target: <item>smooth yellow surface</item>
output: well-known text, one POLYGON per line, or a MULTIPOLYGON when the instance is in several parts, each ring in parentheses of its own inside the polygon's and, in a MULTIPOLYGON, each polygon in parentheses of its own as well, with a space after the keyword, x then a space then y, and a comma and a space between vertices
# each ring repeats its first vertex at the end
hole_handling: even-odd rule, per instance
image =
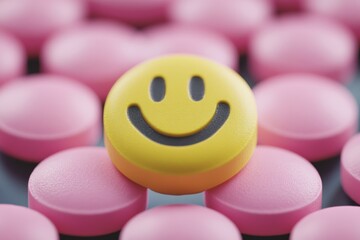
POLYGON ((111 158, 117 168, 126 176, 139 184, 159 192, 170 194, 183 194, 200 192, 222 183, 237 173, 244 166, 251 156, 256 142, 256 134, 257 118, 255 101, 251 90, 244 80, 234 71, 212 61, 197 57, 186 55, 173 55, 152 60, 139 65, 129 71, 118 80, 109 94, 105 105, 104 114, 105 142, 111 158), (226 102, 230 107, 230 115, 223 125, 215 134, 201 142, 186 146, 170 146, 157 143, 143 135, 128 119, 127 110, 129 106, 136 105, 140 108, 145 120, 154 130, 165 135, 176 137, 186 136, 196 133, 208 125, 215 113, 218 102, 226 102), (164 100, 155 103, 150 96, 150 85, 153 79, 158 76, 163 77, 167 86, 164 100), (195 101, 191 99, 189 91, 189 82, 192 76, 199 76, 203 78, 205 86, 204 98, 200 101, 195 101))

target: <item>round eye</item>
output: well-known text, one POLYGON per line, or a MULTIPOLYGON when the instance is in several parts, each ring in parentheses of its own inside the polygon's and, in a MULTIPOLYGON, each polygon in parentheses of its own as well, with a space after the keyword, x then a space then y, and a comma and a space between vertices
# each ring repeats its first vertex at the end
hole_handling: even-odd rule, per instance
POLYGON ((189 88, 191 98, 195 101, 200 101, 204 96, 204 90, 205 92, 204 86, 204 82, 202 78, 198 76, 193 76, 190 81, 189 88))
POLYGON ((161 77, 156 77, 152 80, 150 88, 150 94, 152 98, 155 102, 159 102, 164 99, 165 93, 165 80, 161 77))

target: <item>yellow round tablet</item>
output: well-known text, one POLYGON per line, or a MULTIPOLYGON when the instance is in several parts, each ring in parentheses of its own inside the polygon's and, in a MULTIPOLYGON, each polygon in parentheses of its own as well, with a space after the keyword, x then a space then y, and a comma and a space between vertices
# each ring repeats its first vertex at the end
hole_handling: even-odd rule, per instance
POLYGON ((255 101, 251 90, 245 81, 233 70, 212 61, 189 55, 172 55, 151 60, 134 67, 122 76, 113 87, 107 98, 104 111, 104 121, 105 143, 111 158, 116 167, 127 177, 137 183, 160 193, 173 194, 187 194, 200 192, 219 185, 239 172, 246 165, 252 154, 257 140, 257 114, 255 101))

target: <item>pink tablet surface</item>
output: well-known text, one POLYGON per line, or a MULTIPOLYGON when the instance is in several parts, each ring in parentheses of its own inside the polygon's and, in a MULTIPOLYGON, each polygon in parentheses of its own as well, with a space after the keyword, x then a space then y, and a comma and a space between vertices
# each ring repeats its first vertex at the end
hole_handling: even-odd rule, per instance
POLYGON ((236 48, 231 41, 214 31, 202 29, 204 28, 187 26, 176 24, 166 24, 149 28, 144 34, 144 42, 141 47, 148 49, 141 52, 149 51, 149 57, 156 57, 162 55, 181 53, 184 54, 193 54, 214 60, 231 68, 236 69, 238 68, 238 56, 236 48))
POLYGON ((42 52, 42 62, 44 71, 72 78, 85 84, 95 91, 100 99, 104 100, 115 81, 126 71, 131 67, 136 64, 142 53, 137 51, 136 47, 132 45, 131 37, 134 33, 134 30, 124 25, 102 21, 96 21, 89 23, 59 32, 46 43, 42 52))
POLYGON ((342 151, 341 158, 341 164, 340 168, 341 174, 341 180, 342 186, 345 192, 356 202, 360 205, 360 190, 359 192, 360 186, 360 134, 357 134, 348 141, 342 151))
POLYGON ((88 145, 93 145, 97 143, 100 137, 101 131, 101 106, 95 94, 88 88, 67 78, 53 75, 39 74, 16 79, 3 86, 0 90, 0 147, 1 151, 7 154, 20 159, 33 162, 39 162, 50 155, 67 148, 88 145))
POLYGON ((360 207, 356 206, 340 206, 338 207, 334 207, 323 209, 309 215, 301 220, 294 228, 291 233, 290 240, 340 240, 338 239, 355 240, 360 239, 360 230, 359 226, 360 218, 360 207))
POLYGON ((340 24, 334 21, 310 15, 286 15, 268 23, 259 30, 254 36, 250 44, 249 51, 250 70, 256 80, 259 81, 266 79, 272 76, 288 73, 312 73, 328 77, 340 82, 349 82, 354 76, 357 59, 357 47, 356 40, 350 31, 340 24))
POLYGON ((99 17, 108 18, 121 21, 126 22, 130 24, 142 26, 165 21, 167 18, 167 13, 169 5, 173 0, 135 0, 137 1, 129 0, 87 0, 92 15, 99 17))
POLYGON ((24 207, 12 205, 4 204, 0 204, 0 239, 5 240, 58 240, 59 238, 57 231, 55 227, 46 217, 39 213, 33 210, 24 207))
POLYGON ((170 18, 175 22, 208 28, 217 31, 230 39, 237 47, 240 53, 246 52, 249 39, 250 39, 254 31, 261 26, 272 17, 272 5, 269 1, 257 0, 244 0, 240 1, 236 0, 223 0, 220 5, 219 0, 176 0, 170 10, 170 18))
POLYGON ((258 110, 258 140, 260 144, 270 145, 288 149, 301 155, 310 161, 316 161, 326 159, 340 153, 342 148, 349 138, 357 131, 358 119, 358 107, 355 99, 347 89, 341 85, 329 79, 315 75, 303 74, 289 74, 275 77, 259 84, 254 89, 258 110))
POLYGON ((304 216, 321 208, 322 192, 322 184, 321 179, 317 171, 310 163, 300 156, 289 151, 278 148, 266 146, 258 146, 255 151, 247 166, 234 177, 221 185, 207 191, 205 197, 206 205, 211 208, 222 213, 231 219, 244 234, 260 236, 267 236, 287 234, 291 231, 292 227, 304 216))
POLYGON ((360 41, 360 14, 359 16, 360 8, 360 1, 356 0, 319 0, 313 1, 315 0, 304 0, 303 2, 304 8, 310 12, 315 13, 335 19, 341 22, 351 29, 360 41))
POLYGON ((126 224, 120 236, 119 240, 186 240, 217 240, 221 239, 232 240, 242 240, 241 236, 236 226, 228 218, 217 212, 204 207, 193 205, 168 205, 154 208, 137 215, 126 224))
POLYGON ((146 209, 147 200, 147 193, 146 189, 135 184, 122 175, 113 165, 106 152, 105 148, 95 147, 83 147, 81 148, 75 148, 63 151, 51 156, 37 166, 31 175, 29 181, 28 189, 29 207, 43 214, 53 221, 60 233, 69 235, 84 236, 91 236, 102 235, 120 230, 127 221, 136 214, 146 209))
POLYGON ((46 39, 52 34, 58 30, 69 26, 75 24, 84 19, 86 12, 85 6, 83 2, 79 0, 33 0, 29 1, 17 0, 12 0, 8 1, 0 1, 0 28, 6 29, 20 39, 26 48, 29 55, 37 55, 46 39))
POLYGON ((6 82, 20 76, 24 74, 26 70, 26 56, 25 51, 23 47, 19 41, 14 37, 7 33, 0 30, 0 86, 6 82))

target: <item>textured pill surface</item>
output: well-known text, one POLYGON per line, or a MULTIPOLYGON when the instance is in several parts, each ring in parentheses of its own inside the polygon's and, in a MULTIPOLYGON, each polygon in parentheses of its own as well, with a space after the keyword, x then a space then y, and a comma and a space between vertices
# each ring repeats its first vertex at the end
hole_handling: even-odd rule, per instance
POLYGON ((55 224, 60 233, 69 235, 84 236, 93 236, 106 234, 120 230, 127 221, 133 216, 141 211, 145 210, 147 201, 147 193, 145 188, 140 187, 123 176, 112 164, 104 148, 92 147, 84 147, 63 151, 51 156, 37 166, 31 175, 29 181, 29 207, 44 214, 55 224))
POLYGON ((275 77, 256 86, 254 92, 257 103, 259 118, 259 123, 258 127, 260 144, 270 145, 288 149, 301 155, 310 161, 316 161, 326 159, 340 153, 342 148, 349 138, 357 131, 358 111, 356 100, 346 88, 339 84, 328 79, 319 76, 303 74, 291 74, 275 77))
POLYGON ((5 204, 0 204, 0 239, 7 240, 58 240, 59 238, 57 231, 55 227, 46 217, 39 213, 33 210, 20 206, 11 205, 5 204))
POLYGON ((218 212, 200 206, 190 205, 168 205, 154 208, 146 211, 136 216, 128 222, 121 233, 119 240, 141 240, 145 239, 150 240, 198 240, 202 239, 211 240, 217 240, 221 239, 232 240, 242 240, 241 236, 236 226, 227 218, 218 212))
POLYGON ((40 74, 23 77, 10 82, 0 89, 0 149, 5 153, 20 159, 34 162, 38 162, 52 154, 64 149, 72 147, 96 144, 100 137, 101 129, 100 121, 101 117, 101 106, 95 94, 88 88, 78 83, 67 78, 53 75, 40 74))
POLYGON ((242 233, 251 235, 266 236, 288 234, 292 228, 300 219, 308 214, 321 208, 322 190, 322 184, 321 179, 315 168, 308 162, 298 155, 282 149, 265 146, 258 146, 255 151, 247 166, 234 177, 221 185, 206 192, 206 205, 211 208, 229 217, 238 227, 242 233))
POLYGON ((341 182, 344 190, 355 202, 360 203, 360 195, 359 191, 360 185, 360 147, 359 149, 360 143, 360 134, 357 134, 348 141, 342 151, 341 158, 341 167, 340 165, 341 173, 341 182))
POLYGON ((339 240, 337 239, 355 240, 360 239, 360 230, 358 224, 360 220, 360 207, 356 206, 341 206, 337 207, 332 207, 320 210, 307 216, 300 221, 294 228, 291 233, 290 238, 292 240, 339 240))

